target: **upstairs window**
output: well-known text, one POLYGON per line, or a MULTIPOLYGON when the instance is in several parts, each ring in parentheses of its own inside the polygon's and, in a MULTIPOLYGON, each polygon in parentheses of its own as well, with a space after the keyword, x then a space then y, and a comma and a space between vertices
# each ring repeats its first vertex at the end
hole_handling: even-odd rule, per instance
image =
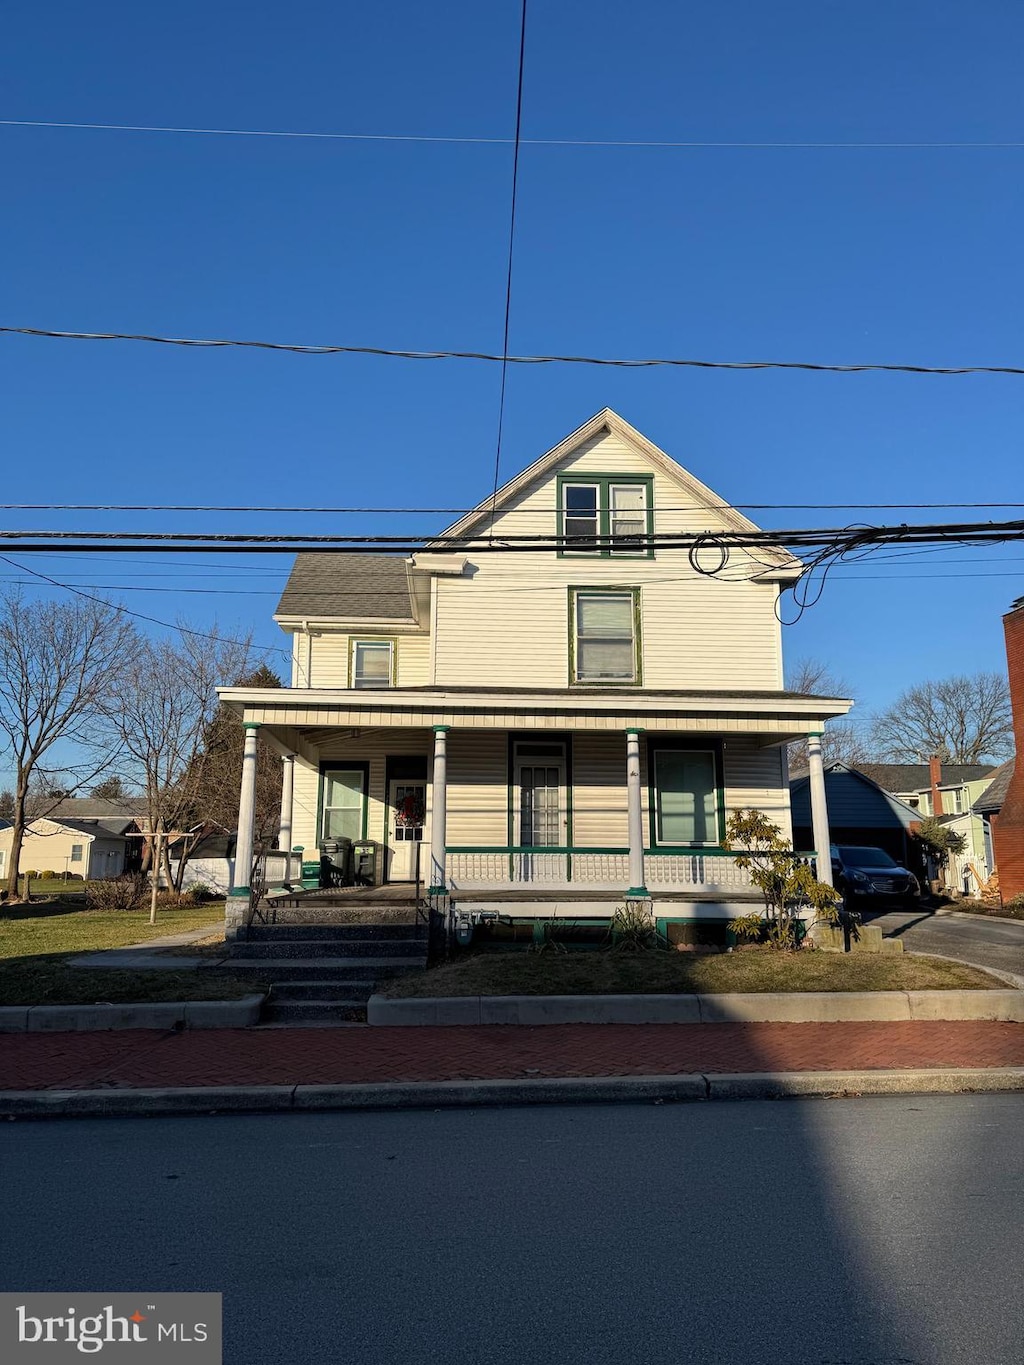
POLYGON ((394 642, 389 640, 354 640, 351 647, 351 686, 355 689, 385 689, 393 686, 394 642))
POLYGON ((653 547, 643 541, 653 534, 653 480, 651 476, 631 476, 597 475, 590 477, 561 476, 558 482, 559 531, 565 541, 558 554, 568 556, 584 554, 606 557, 653 557, 653 547))
POLYGON ((637 593, 631 589, 608 591, 580 589, 575 591, 573 605, 573 642, 571 678, 576 683, 615 684, 633 684, 639 682, 639 655, 637 633, 637 593))

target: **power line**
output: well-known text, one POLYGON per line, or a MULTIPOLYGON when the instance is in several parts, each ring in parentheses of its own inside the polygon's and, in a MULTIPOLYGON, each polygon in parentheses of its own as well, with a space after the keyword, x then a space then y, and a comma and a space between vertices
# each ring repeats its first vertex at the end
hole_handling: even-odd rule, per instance
POLYGON ((492 501, 491 508, 492 527, 499 484, 507 376, 515 235, 524 74, 527 7, 527 0, 522 0, 520 35, 511 191, 503 338, 492 501))
MULTIPOLYGON (((1011 140, 981 141, 885 141, 781 140, 767 141, 725 140, 522 138, 521 145, 563 147, 742 150, 1014 150, 1024 148, 1024 142, 1011 140)), ((0 119, 0 126, 101 131, 143 132, 169 134, 357 142, 452 144, 508 146, 514 139, 498 136, 404 134, 400 133, 361 133, 301 130, 278 130, 149 125, 51 120, 0 119)))
MULTIPOLYGON (((26 565, 20 565, 5 555, 0 555, 0 559, 19 572, 26 573, 59 589, 107 607, 116 612, 187 635, 226 644, 234 644, 245 648, 248 642, 235 640, 216 634, 200 631, 135 611, 117 603, 113 603, 75 586, 64 583, 26 565)), ((291 651, 269 645, 264 652, 272 652, 291 658, 291 651)))
POLYGON ((972 374, 1024 375, 1024 367, 972 365, 939 367, 900 363, 868 363, 840 364, 800 361, 724 361, 688 358, 615 358, 575 355, 516 355, 464 350, 440 350, 428 351, 331 344, 296 344, 243 339, 170 337, 150 334, 95 333, 0 325, 0 334, 89 341, 131 341, 192 348, 239 348, 307 355, 358 355, 415 360, 463 359, 509 364, 573 364, 620 368, 642 368, 663 367, 742 371, 765 370, 788 370, 847 374, 876 372, 950 376, 972 374))
MULTIPOLYGON (((91 512, 96 511, 230 513, 309 514, 337 515, 341 514, 378 515, 388 514, 405 515, 455 514, 466 515, 478 511, 478 507, 376 507, 247 505, 117 504, 0 504, 1 511, 60 511, 91 512)), ((736 510, 924 510, 957 509, 1009 509, 1024 508, 1024 502, 904 502, 900 503, 824 503, 728 504, 736 510)), ((684 506, 653 506, 654 513, 693 512, 695 504, 684 506)), ((519 514, 536 515, 536 508, 502 508, 502 516, 519 514)))

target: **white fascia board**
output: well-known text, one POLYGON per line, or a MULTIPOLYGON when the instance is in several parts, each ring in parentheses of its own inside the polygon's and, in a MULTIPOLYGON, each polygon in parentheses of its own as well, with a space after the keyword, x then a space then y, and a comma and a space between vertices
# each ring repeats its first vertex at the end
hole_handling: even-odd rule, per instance
POLYGON ((411 691, 400 689, 252 689, 224 687, 216 689, 219 697, 226 704, 240 708, 247 705, 264 706, 323 708, 358 705, 371 709, 395 709, 405 706, 415 711, 454 710, 536 711, 631 712, 648 711, 653 714, 683 710, 696 712, 752 714, 773 713, 828 719, 844 716, 854 704, 850 699, 799 697, 789 699, 723 696, 654 697, 640 693, 590 694, 584 696, 569 690, 559 694, 447 692, 443 690, 411 691))
POLYGON ((327 631, 342 633, 358 632, 380 634, 403 633, 416 633, 424 628, 413 618, 399 618, 395 619, 362 617, 358 618, 328 617, 314 618, 283 616, 274 615, 273 620, 287 633, 327 631))

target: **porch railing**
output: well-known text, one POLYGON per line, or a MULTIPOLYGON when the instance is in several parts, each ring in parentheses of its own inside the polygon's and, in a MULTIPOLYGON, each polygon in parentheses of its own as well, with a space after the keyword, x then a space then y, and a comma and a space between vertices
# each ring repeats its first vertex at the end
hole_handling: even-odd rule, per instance
MULTIPOLYGON (((628 848, 489 846, 459 846, 446 849, 447 881, 453 891, 514 887, 620 890, 629 885, 628 848)), ((645 851, 645 883, 650 891, 749 891, 754 887, 748 870, 737 868, 734 854, 720 849, 649 849, 645 851)), ((800 859, 813 858, 814 854, 799 854, 800 859)))

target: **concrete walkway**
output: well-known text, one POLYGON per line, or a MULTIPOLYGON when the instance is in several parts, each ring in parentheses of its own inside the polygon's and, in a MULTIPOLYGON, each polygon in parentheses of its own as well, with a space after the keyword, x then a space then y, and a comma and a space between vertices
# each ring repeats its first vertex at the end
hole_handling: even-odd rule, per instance
POLYGON ((146 969, 192 970, 205 963, 212 964, 215 960, 208 957, 171 956, 166 950, 195 944, 211 937, 218 926, 214 924, 200 929, 155 938, 139 943, 80 955, 68 960, 67 965, 74 967, 139 970, 146 969))

